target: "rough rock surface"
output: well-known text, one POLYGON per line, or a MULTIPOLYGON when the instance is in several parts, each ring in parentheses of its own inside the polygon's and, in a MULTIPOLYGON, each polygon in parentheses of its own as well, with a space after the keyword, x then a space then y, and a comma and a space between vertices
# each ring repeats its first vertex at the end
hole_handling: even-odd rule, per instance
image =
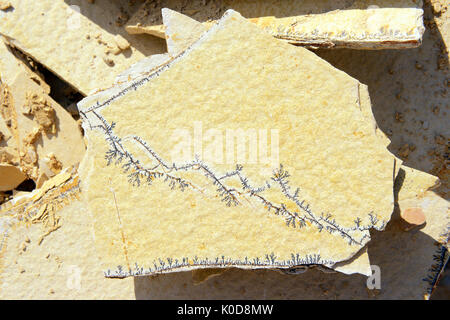
POLYGON ((183 55, 142 80, 135 82, 126 89, 109 96, 99 93, 82 101, 79 105, 89 146, 87 161, 92 161, 91 175, 82 176, 87 204, 95 218, 97 244, 108 271, 107 276, 117 277, 165 272, 210 266, 267 267, 287 268, 298 265, 319 264, 330 267, 337 262, 347 260, 362 248, 369 239, 368 228, 383 229, 393 210, 393 177, 399 164, 375 135, 374 123, 365 119, 360 111, 364 87, 359 82, 336 70, 307 50, 286 44, 269 36, 232 11, 183 55), (252 155, 242 150, 235 160, 233 150, 227 153, 226 163, 214 153, 173 159, 173 151, 178 145, 167 141, 176 128, 190 127, 196 130, 199 122, 189 123, 191 119, 202 122, 214 129, 273 127, 280 131, 279 158, 275 159, 278 146, 272 131, 272 161, 246 162, 252 155), (291 83, 310 83, 302 88, 285 86, 281 95, 273 85, 282 81, 289 75, 291 83), (160 231, 150 233, 159 237, 162 230, 174 230, 167 239, 153 239, 147 229, 159 220, 160 231), (171 205, 147 212, 162 194, 171 205), (154 114, 155 126, 140 125, 138 119, 148 118, 147 112, 154 114), (171 78, 179 79, 181 74, 191 80, 178 86, 171 78), (116 164, 120 158, 130 170, 126 175, 116 164), (166 105, 164 114, 158 113, 159 100, 166 105), (340 99, 329 99, 339 86, 340 99), (244 59, 234 68, 229 65, 237 59, 244 59), (221 94, 206 94, 219 87, 221 94), (151 250, 149 245, 156 241, 161 244, 151 250), (213 61, 206 60, 204 55, 218 57, 213 61), (253 61, 243 68, 250 54, 253 61), (187 99, 185 89, 191 93, 192 100, 187 99), (267 61, 271 61, 275 69, 271 70, 267 61), (250 113, 259 115, 257 120, 251 117, 250 113), (205 79, 201 88, 195 85, 205 79), (243 56, 241 45, 247 46, 243 56), (158 122, 166 124, 157 129, 158 122), (323 83, 327 83, 327 90, 323 90, 323 83), (101 206, 103 214, 97 214, 101 206), (105 161, 105 152, 110 161, 105 161), (335 172, 327 176, 324 172, 335 172), (134 133, 125 128, 133 128, 134 133))
POLYGON ((165 28, 161 14, 161 8, 169 8, 182 13, 210 27, 228 9, 234 9, 264 30, 275 37, 295 44, 313 47, 372 49, 395 49, 416 47, 421 44, 422 35, 424 31, 422 16, 421 1, 404 0, 400 1, 381 0, 333 1, 294 1, 296 2, 269 0, 258 1, 238 0, 191 1, 185 3, 174 0, 157 1, 147 0, 126 25, 126 29, 130 34, 145 33, 164 38, 165 28))
MULTIPOLYGON (((42 233, 39 224, 18 228, 10 236, 7 256, 4 265, 11 266, 2 276, 3 285, 0 290, 1 298, 103 298, 141 299, 158 298, 229 298, 322 299, 412 299, 419 299, 434 285, 421 280, 428 276, 435 280, 437 270, 428 270, 436 261, 442 264, 446 257, 442 253, 442 245, 436 242, 443 231, 448 230, 441 222, 448 218, 446 197, 448 200, 448 174, 443 157, 445 150, 441 136, 447 139, 446 118, 448 114, 447 93, 448 58, 446 46, 449 42, 448 12, 443 1, 433 1, 432 6, 427 2, 426 11, 427 30, 422 47, 416 50, 376 52, 356 52, 349 50, 338 50, 331 53, 324 51, 318 52, 323 58, 369 85, 375 118, 381 130, 392 139, 391 150, 399 157, 401 152, 407 165, 439 176, 443 185, 433 192, 416 191, 419 200, 412 206, 416 207, 425 199, 424 204, 439 201, 444 205, 424 211, 427 223, 424 228, 404 232, 400 216, 396 213, 384 232, 374 234, 369 246, 371 263, 381 267, 381 290, 367 290, 365 277, 356 275, 325 274, 317 270, 312 270, 296 276, 283 275, 272 271, 247 271, 235 269, 227 271, 224 275, 195 286, 189 272, 131 279, 104 279, 92 242, 92 218, 81 204, 72 206, 73 210, 60 211, 62 226, 50 234, 40 246, 29 234, 36 234, 37 241, 42 233), (81 285, 79 289, 70 284, 76 271, 75 265, 82 270, 81 285), (27 244, 22 256, 18 256, 17 252, 23 243, 27 244), (27 272, 37 268, 45 271, 48 266, 49 272, 27 272), (14 268, 16 260, 21 266, 14 268), (69 242, 74 245, 60 245, 69 242), (403 259, 390 259, 396 256, 403 259)), ((448 299, 448 288, 437 288, 436 297, 448 299)), ((449 283, 446 278, 441 281, 442 286, 449 283)))
POLYGON ((46 0, 39 1, 27 0, 11 0, 12 8, 5 11, 0 11, 0 33, 6 37, 11 44, 15 46, 41 63, 82 93, 87 94, 92 90, 112 84, 115 76, 147 55, 164 52, 164 42, 156 38, 141 36, 130 36, 122 27, 126 14, 122 9, 128 1, 123 0, 112 2, 108 0, 98 0, 93 4, 80 0, 70 2, 46 0))
MULTIPOLYGON (((0 142, 0 163, 14 166, 22 171, 24 175, 14 175, 16 178, 6 190, 12 190, 26 178, 34 180, 38 188, 49 178, 60 172, 62 168, 70 167, 79 163, 84 155, 85 147, 81 132, 77 123, 70 114, 51 98, 47 93, 45 87, 36 83, 29 75, 29 71, 23 63, 14 56, 10 49, 4 43, 0 41, 0 88, 1 92, 0 129, 4 138, 0 142)), ((13 177, 3 170, 0 174, 0 179, 5 180, 13 177)))

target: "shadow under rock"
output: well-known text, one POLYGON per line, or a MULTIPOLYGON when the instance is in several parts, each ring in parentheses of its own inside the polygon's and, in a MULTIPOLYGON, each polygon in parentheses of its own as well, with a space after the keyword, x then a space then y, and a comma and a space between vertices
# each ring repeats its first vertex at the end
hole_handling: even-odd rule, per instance
POLYGON ((358 274, 348 275, 340 273, 324 273, 316 269, 312 269, 302 274, 296 275, 288 275, 270 270, 243 270, 235 268, 226 270, 223 274, 197 285, 194 283, 191 272, 168 273, 163 275, 134 277, 136 299, 270 299, 422 299, 424 294, 435 284, 439 270, 431 268, 431 263, 441 248, 434 239, 418 229, 407 232, 403 231, 397 202, 398 198, 398 192, 403 184, 405 173, 401 168, 395 182, 394 193, 395 208, 391 220, 383 232, 371 232, 372 240, 368 243, 368 248, 371 264, 380 267, 381 288, 377 290, 368 290, 367 285, 367 277, 358 274), (435 252, 429 248, 436 248, 435 252))
POLYGON ((275 271, 267 270, 250 270, 230 269, 223 274, 197 285, 193 282, 191 272, 180 272, 154 276, 134 277, 136 299, 291 299, 422 299, 423 295, 430 286, 423 278, 428 275, 434 277, 434 273, 430 270, 424 273, 430 266, 432 259, 430 255, 429 248, 435 244, 435 240, 419 230, 404 232, 398 229, 398 217, 389 223, 386 231, 374 233, 372 240, 369 244, 369 252, 371 264, 379 266, 381 271, 381 290, 368 290, 366 277, 358 274, 354 275, 347 275, 339 273, 324 273, 315 269, 311 270, 299 275, 285 275, 275 271))
MULTIPOLYGON (((438 28, 426 29, 423 39, 423 44, 416 49, 371 51, 342 49, 332 50, 318 50, 314 52, 337 68, 345 72, 368 86, 372 105, 372 110, 378 126, 392 140, 388 148, 391 152, 403 160, 404 165, 438 176, 444 186, 435 191, 448 200, 449 177, 446 162, 448 158, 448 150, 446 144, 450 135, 450 128, 448 124, 448 114, 450 105, 448 103, 448 55, 446 45, 438 28)), ((425 21, 435 21, 429 6, 425 6, 425 21)))

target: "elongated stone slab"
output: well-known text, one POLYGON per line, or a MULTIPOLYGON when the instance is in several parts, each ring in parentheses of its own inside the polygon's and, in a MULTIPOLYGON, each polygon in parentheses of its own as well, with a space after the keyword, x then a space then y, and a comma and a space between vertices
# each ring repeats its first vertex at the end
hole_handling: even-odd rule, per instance
POLYGON ((345 1, 309 1, 281 2, 274 0, 255 1, 237 0, 209 1, 206 5, 200 1, 191 1, 186 4, 173 0, 159 2, 147 0, 130 20, 125 28, 130 34, 146 33, 159 37, 164 37, 165 29, 160 11, 163 8, 170 8, 205 24, 209 28, 221 15, 227 9, 234 9, 264 30, 275 37, 299 45, 311 47, 337 48, 344 47, 360 49, 398 49, 416 47, 420 45, 424 30, 421 6, 421 2, 407 0, 401 1, 373 1, 361 0, 349 2, 345 1))
MULTIPOLYGON (((289 268, 296 265, 316 264, 328 267, 352 257, 369 239, 368 228, 383 229, 393 210, 392 194, 394 158, 379 141, 373 130, 373 124, 367 123, 359 109, 360 84, 304 49, 287 45, 267 35, 230 10, 219 24, 208 32, 188 50, 153 73, 111 96, 93 95, 79 104, 89 143, 88 160, 94 169, 84 179, 87 204, 94 214, 99 250, 108 269, 106 276, 117 277, 194 269, 198 268, 235 266, 245 268, 289 268), (272 146, 272 160, 247 164, 248 156, 224 162, 211 154, 182 154, 191 159, 171 158, 180 144, 162 143, 183 127, 197 130, 202 123, 220 131, 228 129, 278 127, 272 130, 271 142, 279 148, 272 146), (140 111, 158 114, 155 123, 165 123, 164 128, 143 129, 136 119, 147 119, 140 111), (119 159, 141 165, 150 170, 131 166, 128 179, 114 163, 119 159), (280 92, 274 84, 282 82, 283 75, 296 78, 286 83, 280 92), (326 107, 338 83, 340 99, 326 107), (153 108, 163 100, 166 107, 163 115, 153 108), (164 199, 164 206, 148 211, 158 199, 164 199), (246 55, 252 55, 251 63, 237 63, 235 59, 247 61, 246 55), (331 140, 342 135, 346 135, 346 143, 331 140), (349 178, 361 170, 365 172, 354 181, 349 178), (248 49, 242 57, 242 43, 247 43, 248 49), (288 83, 310 83, 302 88, 288 83), (115 128, 119 128, 121 140, 116 140, 115 128), (297 187, 302 188, 302 194, 309 199, 301 199, 297 187), (149 244, 159 242, 159 246, 149 250, 149 244), (124 196, 133 198, 133 209, 124 196), (106 166, 105 151, 112 163, 106 166), (193 100, 187 99, 184 90, 188 90, 193 100), (260 114, 258 122, 250 114, 260 114), (378 172, 374 182, 371 170, 378 172), (345 130, 334 124, 345 123, 345 130), (154 221, 160 221, 158 229, 154 227, 154 221), (139 136, 126 129, 134 128, 139 136), (152 182, 150 190, 143 184, 152 182), (172 77, 189 81, 173 81, 172 77), (105 138, 115 145, 105 144, 105 138), (332 170, 332 175, 320 174, 332 170), (104 213, 99 216, 99 205, 104 213), (325 90, 322 83, 330 84, 325 90)), ((186 129, 178 139, 187 138, 190 130, 186 129)))
POLYGON ((0 33, 8 38, 9 42, 45 66, 85 95, 94 89, 108 86, 112 84, 116 75, 130 67, 134 63, 150 54, 161 53, 165 50, 163 41, 149 37, 131 36, 124 31, 122 27, 117 25, 115 20, 121 13, 121 5, 125 5, 129 1, 111 2, 107 0, 99 0, 92 4, 86 1, 79 0, 70 2, 45 0, 36 2, 31 0, 12 0, 10 9, 0 12, 0 33))

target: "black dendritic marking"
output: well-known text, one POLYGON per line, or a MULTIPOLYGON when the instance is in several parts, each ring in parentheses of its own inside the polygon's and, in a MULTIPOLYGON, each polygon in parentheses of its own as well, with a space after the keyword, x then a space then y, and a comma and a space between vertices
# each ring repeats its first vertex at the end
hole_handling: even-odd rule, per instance
POLYGON ((112 164, 121 165, 124 172, 128 174, 128 181, 135 186, 140 186, 144 180, 150 186, 154 179, 161 179, 169 184, 169 188, 183 191, 188 187, 197 188, 187 180, 177 177, 174 173, 182 171, 193 171, 200 172, 211 181, 216 188, 216 192, 220 195, 222 201, 228 206, 236 206, 240 204, 238 197, 243 194, 257 199, 266 207, 268 211, 284 217, 287 225, 296 228, 301 228, 311 225, 315 226, 320 232, 325 230, 331 234, 337 234, 348 241, 349 245, 356 244, 362 246, 365 240, 370 239, 370 235, 367 231, 361 238, 355 239, 351 234, 355 232, 363 232, 373 228, 380 230, 384 229, 386 223, 381 220, 381 226, 376 226, 380 222, 374 213, 369 214, 370 224, 366 226, 361 225, 361 221, 359 217, 355 219, 353 228, 345 228, 339 225, 331 214, 322 213, 318 216, 312 212, 310 205, 299 197, 300 189, 292 190, 288 179, 290 175, 282 166, 273 172, 270 182, 266 181, 264 185, 259 187, 253 187, 250 183, 249 178, 243 175, 243 165, 236 165, 236 169, 221 176, 217 176, 212 169, 197 157, 192 161, 182 165, 168 164, 139 136, 132 136, 133 141, 139 145, 156 164, 151 168, 146 167, 128 151, 124 147, 121 139, 114 134, 115 122, 110 124, 99 114, 94 109, 90 110, 101 123, 95 126, 90 125, 90 129, 99 129, 105 133, 105 138, 110 147, 105 156, 108 165, 112 164), (295 203, 298 210, 293 211, 287 209, 285 204, 273 204, 261 195, 263 191, 272 187, 272 183, 279 187, 285 198, 295 203), (226 186, 226 180, 236 176, 241 183, 242 191, 226 186))
POLYGON ((320 265, 331 266, 336 262, 329 260, 325 260, 318 254, 314 254, 302 256, 292 253, 290 260, 278 260, 273 252, 262 258, 258 257, 254 258, 234 259, 223 256, 212 259, 195 257, 190 259, 187 256, 179 259, 170 258, 162 259, 160 258, 154 261, 152 267, 145 268, 140 266, 136 263, 133 270, 127 270, 121 265, 117 266, 115 270, 109 269, 104 273, 105 277, 114 278, 122 278, 130 276, 141 276, 162 273, 172 270, 177 269, 199 267, 220 267, 245 266, 289 269, 299 265, 310 266, 316 266, 320 265))

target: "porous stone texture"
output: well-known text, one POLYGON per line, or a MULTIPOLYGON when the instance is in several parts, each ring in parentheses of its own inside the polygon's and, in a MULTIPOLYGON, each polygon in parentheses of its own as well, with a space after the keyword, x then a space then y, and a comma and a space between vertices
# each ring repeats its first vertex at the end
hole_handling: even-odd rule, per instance
POLYGON ((158 38, 135 35, 130 35, 122 28, 129 14, 124 8, 130 11, 134 9, 128 5, 128 0, 115 1, 99 0, 92 4, 85 0, 65 1, 59 1, 45 0, 41 1, 25 0, 12 0, 10 9, 0 12, 0 33, 8 39, 9 43, 15 46, 38 61, 85 95, 97 88, 105 87, 112 84, 115 76, 126 69, 132 64, 149 55, 164 52, 164 41, 158 38))
POLYGON ((367 88, 345 74, 333 68, 306 49, 289 45, 271 37, 233 11, 228 11, 218 25, 208 31, 194 45, 156 71, 116 93, 109 91, 88 97, 78 104, 88 140, 89 150, 84 161, 92 161, 92 168, 87 175, 82 175, 86 202, 95 219, 97 245, 109 277, 150 274, 209 267, 284 268, 313 264, 330 267, 355 255, 369 240, 369 228, 383 230, 393 210, 393 179, 401 162, 392 155, 376 135, 373 119, 366 118, 360 111, 367 88), (183 158, 172 158, 180 144, 169 141, 178 128, 188 127, 196 131, 203 122, 206 128, 225 131, 229 128, 259 131, 265 127, 274 128, 280 140, 271 132, 271 159, 265 159, 260 148, 258 162, 253 162, 251 151, 256 141, 249 140, 249 153, 240 146, 235 159, 234 150, 209 153, 205 152, 183 158), (166 205, 152 209, 162 196, 166 205), (118 164, 121 160, 129 169, 126 175, 118 164), (154 118, 154 126, 138 120, 154 118), (166 105, 164 113, 158 111, 162 102, 166 105), (282 92, 277 89, 280 82, 284 83, 282 92), (158 231, 152 226, 158 220, 158 231), (190 82, 177 82, 182 77, 190 82), (295 83, 305 83, 300 89, 295 83))
POLYGON ((0 173, 0 179, 2 183, 8 181, 8 186, 2 185, 0 191, 14 190, 24 179, 32 179, 38 188, 48 179, 54 176, 64 168, 79 164, 84 154, 85 146, 79 126, 69 113, 49 96, 45 87, 37 83, 30 75, 30 70, 14 55, 9 47, 0 38, 0 95, 1 99, 0 120, 0 130, 2 137, 0 144, 0 164, 12 166, 17 169, 5 170, 5 165, 0 173), (22 174, 17 173, 18 169, 22 174))
MULTIPOLYGON (((374 115, 380 131, 386 133, 392 141, 389 148, 395 154, 402 157, 408 166, 431 173, 441 178, 441 186, 437 189, 423 193, 425 184, 421 184, 419 190, 410 193, 417 195, 417 201, 398 205, 398 210, 409 207, 422 208, 426 217, 425 227, 404 232, 402 220, 397 210, 384 232, 374 232, 369 247, 371 264, 379 266, 381 271, 381 290, 367 290, 366 277, 359 275, 330 274, 314 269, 297 275, 285 275, 274 271, 229 269, 223 275, 212 278, 198 285, 199 277, 192 278, 190 271, 156 276, 119 279, 104 279, 100 263, 93 245, 92 217, 80 203, 60 212, 62 226, 48 235, 41 244, 36 245, 42 233, 40 224, 17 228, 14 233, 9 233, 9 246, 4 246, 8 239, 2 236, 0 265, 17 266, 16 262, 21 263, 21 267, 7 269, 1 276, 0 297, 5 298, 58 299, 73 298, 77 299, 90 298, 153 299, 157 298, 194 299, 229 298, 250 299, 423 299, 435 285, 435 281, 447 258, 443 245, 448 241, 448 227, 443 223, 448 217, 448 171, 444 162, 445 146, 441 141, 448 141, 447 121, 448 113, 447 93, 448 87, 448 68, 449 18, 444 1, 426 1, 425 12, 426 30, 422 47, 413 50, 377 52, 356 52, 351 50, 319 51, 319 55, 331 63, 369 86, 374 115), (78 271, 77 267, 82 270, 81 287, 77 287, 76 275, 78 271), (49 272, 26 272, 38 268, 45 271, 48 263, 52 265, 49 272), (27 247, 22 256, 17 253, 21 247, 27 247), (65 246, 68 238, 73 245, 65 246), (35 234, 36 242, 30 234, 35 234)), ((448 277, 442 279, 433 297, 448 300, 448 277)), ((3 219, 0 225, 3 234, 5 224, 3 219)))
POLYGON ((422 17, 421 1, 404 0, 400 1, 381 0, 333 1, 324 0, 318 1, 305 0, 292 2, 288 1, 264 0, 260 1, 238 0, 191 1, 184 3, 174 0, 157 1, 147 0, 126 25, 126 30, 131 34, 147 33, 159 37, 165 37, 165 27, 161 13, 161 9, 168 8, 175 10, 203 23, 208 28, 212 26, 227 9, 234 9, 262 29, 277 38, 282 39, 294 44, 312 47, 371 49, 396 49, 416 47, 420 45, 424 29, 422 17))

